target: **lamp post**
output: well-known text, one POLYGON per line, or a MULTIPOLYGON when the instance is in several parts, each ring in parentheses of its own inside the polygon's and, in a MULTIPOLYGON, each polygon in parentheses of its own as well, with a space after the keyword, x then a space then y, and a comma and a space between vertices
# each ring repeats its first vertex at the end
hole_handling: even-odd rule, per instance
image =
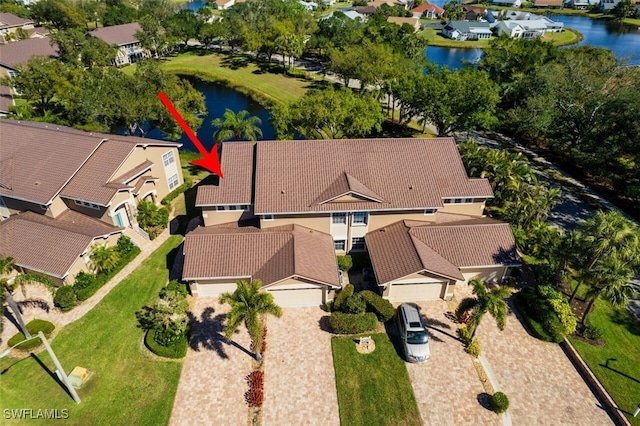
POLYGON ((81 401, 75 389, 71 383, 65 371, 61 365, 59 361, 48 342, 43 333, 40 331, 37 336, 34 336, 26 339, 11 347, 0 354, 0 359, 8 355, 12 349, 27 341, 39 338, 42 342, 53 361, 55 366, 57 369, 56 371, 67 389, 75 402, 80 403, 81 401))
POLYGON ((22 318, 20 310, 12 296, 7 290, 5 293, 5 298, 14 315, 17 322, 20 328, 24 335, 28 340, 32 337, 29 332, 22 318))
POLYGON ((640 405, 639 403, 636 409, 633 414, 634 419, 638 414, 640 414, 640 405))

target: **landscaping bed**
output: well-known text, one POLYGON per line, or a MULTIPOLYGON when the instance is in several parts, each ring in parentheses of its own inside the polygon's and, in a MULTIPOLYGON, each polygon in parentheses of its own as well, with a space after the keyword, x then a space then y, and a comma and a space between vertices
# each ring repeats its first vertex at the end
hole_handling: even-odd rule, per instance
MULTIPOLYGON (((33 336, 37 336, 40 331, 41 331, 47 339, 55 328, 54 324, 48 321, 37 319, 35 319, 26 324, 26 327, 29 333, 33 336)), ((34 339, 19 345, 18 344, 27 338, 25 336, 21 331, 10 338, 7 343, 9 347, 15 347, 15 349, 26 350, 34 348, 41 345, 42 343, 40 339, 34 339)))
POLYGON ((355 338, 332 338, 332 347, 341 425, 422 425, 419 411, 405 363, 398 355, 387 333, 371 334, 376 349, 370 354, 361 354, 357 352, 355 338))

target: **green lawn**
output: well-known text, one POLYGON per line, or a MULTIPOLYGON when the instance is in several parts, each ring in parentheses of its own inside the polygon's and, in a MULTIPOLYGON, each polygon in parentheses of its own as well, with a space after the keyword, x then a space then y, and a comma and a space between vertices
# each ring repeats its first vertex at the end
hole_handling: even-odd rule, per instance
MULTIPOLYGON (((137 269, 115 288, 93 309, 82 318, 61 330, 52 343, 53 349, 67 372, 79 365, 93 371, 94 375, 84 387, 78 391, 83 403, 76 405, 62 387, 49 375, 55 368, 46 351, 20 361, 14 358, 0 359, 0 413, 7 409, 68 409, 69 417, 63 423, 78 425, 163 425, 168 423, 182 367, 182 361, 163 361, 149 357, 140 344, 143 333, 136 325, 135 313, 140 307, 153 301, 168 279, 167 256, 180 244, 182 237, 173 235, 137 269)), ((32 423, 45 424, 40 419, 32 423)))
MULTIPOLYGON (((595 310, 589 316, 589 322, 603 331, 605 343, 604 347, 596 347, 575 339, 569 339, 577 351, 622 410, 632 414, 640 400, 640 322, 629 313, 626 309, 614 308, 606 302, 598 300, 595 305, 595 310), (605 367, 608 361, 609 368, 605 367)), ((640 426, 640 416, 634 419, 628 415, 627 417, 633 425, 640 426)))
MULTIPOLYGON (((441 35, 441 31, 433 28, 425 28, 418 34, 427 39, 428 45, 433 46, 453 48, 488 48, 495 38, 470 41, 461 41, 449 39, 441 35)), ((543 40, 552 42, 555 46, 562 46, 576 43, 582 40, 582 34, 574 30, 568 28, 560 33, 547 33, 543 36, 543 40)))
POLYGON ((421 419, 405 363, 398 355, 386 333, 372 335, 377 348, 370 354, 361 354, 357 352, 353 338, 332 338, 332 346, 341 424, 350 426, 365 425, 421 425, 421 419))

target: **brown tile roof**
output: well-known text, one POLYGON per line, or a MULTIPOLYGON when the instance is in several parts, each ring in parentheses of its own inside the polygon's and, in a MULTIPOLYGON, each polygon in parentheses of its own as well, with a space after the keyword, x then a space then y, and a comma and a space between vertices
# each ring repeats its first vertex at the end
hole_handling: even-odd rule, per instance
MULTIPOLYGON (((276 141, 256 142, 255 190, 254 201, 256 214, 328 211, 381 210, 437 208, 443 206, 442 197, 492 197, 492 191, 487 179, 469 179, 459 155, 455 141, 451 138, 433 138, 429 139, 387 139, 276 141), (378 202, 329 203, 319 204, 317 200, 338 180, 343 179, 346 173, 382 200, 378 202)), ((222 169, 230 172, 237 166, 247 169, 247 157, 236 157, 222 169)), ((240 187, 239 183, 230 178, 221 179, 220 187, 230 185, 240 187)), ((242 184, 242 199, 247 200, 249 185, 242 184)), ((198 200, 200 205, 215 204, 217 199, 212 197, 206 201, 198 200)), ((225 193, 227 199, 233 199, 234 188, 225 193)))
POLYGON ((0 257, 10 256, 14 258, 17 265, 60 278, 64 278, 73 264, 90 246, 94 238, 119 232, 120 229, 72 210, 67 210, 55 219, 32 212, 27 212, 13 216, 0 223, 0 257))
POLYGON ((402 221, 369 233, 365 237, 371 259, 380 283, 386 283, 424 270, 447 277, 459 280, 464 279, 459 268, 465 267, 519 264, 519 258, 515 250, 515 243, 509 224, 486 218, 478 218, 453 222, 435 223, 411 221, 402 221))
POLYGON ((106 27, 101 28, 91 31, 90 34, 101 39, 110 45, 116 44, 121 46, 128 44, 135 43, 139 41, 135 35, 137 31, 141 30, 139 23, 128 23, 130 24, 125 24, 106 27))
POLYGON ((134 178, 144 172, 151 169, 154 163, 148 159, 121 175, 112 179, 111 182, 118 183, 127 183, 134 178))
POLYGON ((438 13, 443 13, 444 9, 436 5, 433 5, 424 3, 424 4, 418 6, 410 10, 413 12, 418 13, 418 12, 422 13, 428 10, 438 13))
POLYGON ((418 27, 419 25, 419 19, 414 17, 398 17, 390 16, 386 19, 388 23, 393 23, 399 25, 407 24, 413 27, 418 27))
POLYGON ((98 147, 102 141, 102 137, 92 137, 87 133, 64 127, 49 124, 24 122, 7 120, 0 120, 0 190, 0 195, 26 200, 41 204, 48 204, 98 147))
POLYGON ((6 44, 0 45, 0 65, 12 69, 16 69, 17 65, 26 62, 31 58, 35 56, 44 56, 52 58, 58 58, 58 48, 50 45, 51 39, 47 37, 42 38, 34 38, 26 39, 6 44))
POLYGON ((197 187, 196 206, 213 205, 251 204, 252 200, 252 193, 254 160, 255 142, 228 142, 223 145, 221 157, 221 167, 224 172, 224 178, 218 180, 218 185, 204 185, 197 187))
POLYGON ((10 13, 0 13, 0 30, 29 24, 33 24, 33 21, 27 18, 22 18, 10 13))
POLYGON ((15 105, 13 98, 11 89, 7 86, 0 86, 0 112, 5 114, 9 112, 9 107, 15 105))
POLYGON ((261 280, 264 287, 292 276, 297 276, 335 287, 339 287, 335 254, 332 236, 297 225, 292 225, 263 229, 230 225, 199 227, 185 237, 184 250, 185 256, 183 274, 183 279, 188 280, 207 278, 238 277, 250 277, 261 280))
POLYGON ((141 189, 145 183, 159 180, 159 178, 148 175, 144 175, 139 178, 135 185, 133 192, 134 195, 138 195, 141 189))

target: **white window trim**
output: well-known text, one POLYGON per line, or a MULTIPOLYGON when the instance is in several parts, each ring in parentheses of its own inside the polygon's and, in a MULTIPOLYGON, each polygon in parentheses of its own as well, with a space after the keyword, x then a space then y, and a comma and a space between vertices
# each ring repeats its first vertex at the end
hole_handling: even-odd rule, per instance
POLYGON ((352 214, 351 221, 351 225, 354 226, 368 226, 369 216, 369 212, 353 212, 352 214), (356 215, 357 214, 364 214, 364 222, 357 222, 355 221, 356 215))
POLYGON ((331 213, 331 224, 334 225, 347 225, 347 214, 345 213, 337 212, 335 213, 331 213), (344 218, 344 222, 336 222, 335 223, 334 218, 339 218, 337 217, 344 218))
POLYGON ((364 238, 365 237, 352 237, 351 240, 351 250, 358 251, 366 251, 366 242, 364 238), (354 243, 355 238, 356 239, 362 239, 362 248, 357 248, 355 247, 356 243, 354 243))
POLYGON ((77 205, 89 208, 96 210, 100 210, 101 207, 98 205, 97 204, 74 199, 74 203, 77 205))
POLYGON ((168 187, 170 191, 171 191, 180 186, 180 181, 177 173, 167 178, 168 187), (175 178, 175 184, 172 188, 171 183, 174 178, 175 178))
POLYGON ((162 155, 162 158, 163 164, 165 168, 169 166, 174 163, 175 163, 175 156, 173 152, 173 150, 169 150, 162 155), (167 160, 168 159, 170 160, 168 164, 167 163, 165 159, 165 156, 168 156, 167 160))
POLYGON ((273 221, 274 219, 274 215, 272 214, 266 214, 262 216, 262 219, 265 221, 273 221))
POLYGON ((474 202, 474 198, 470 197, 451 197, 447 198, 443 198, 443 204, 466 204, 466 205, 475 203, 474 202))
POLYGON ((334 240, 334 250, 337 251, 345 251, 347 246, 346 241, 346 239, 338 239, 334 240), (343 246, 342 248, 336 248, 336 243, 339 243, 337 242, 341 242, 343 246))
POLYGON ((429 208, 431 209, 425 209, 424 211, 424 215, 431 216, 435 215, 437 211, 437 209, 433 208, 429 208))
POLYGON ((218 205, 214 206, 216 212, 231 212, 246 211, 250 211, 250 205, 246 204, 239 204, 237 205, 218 205))

